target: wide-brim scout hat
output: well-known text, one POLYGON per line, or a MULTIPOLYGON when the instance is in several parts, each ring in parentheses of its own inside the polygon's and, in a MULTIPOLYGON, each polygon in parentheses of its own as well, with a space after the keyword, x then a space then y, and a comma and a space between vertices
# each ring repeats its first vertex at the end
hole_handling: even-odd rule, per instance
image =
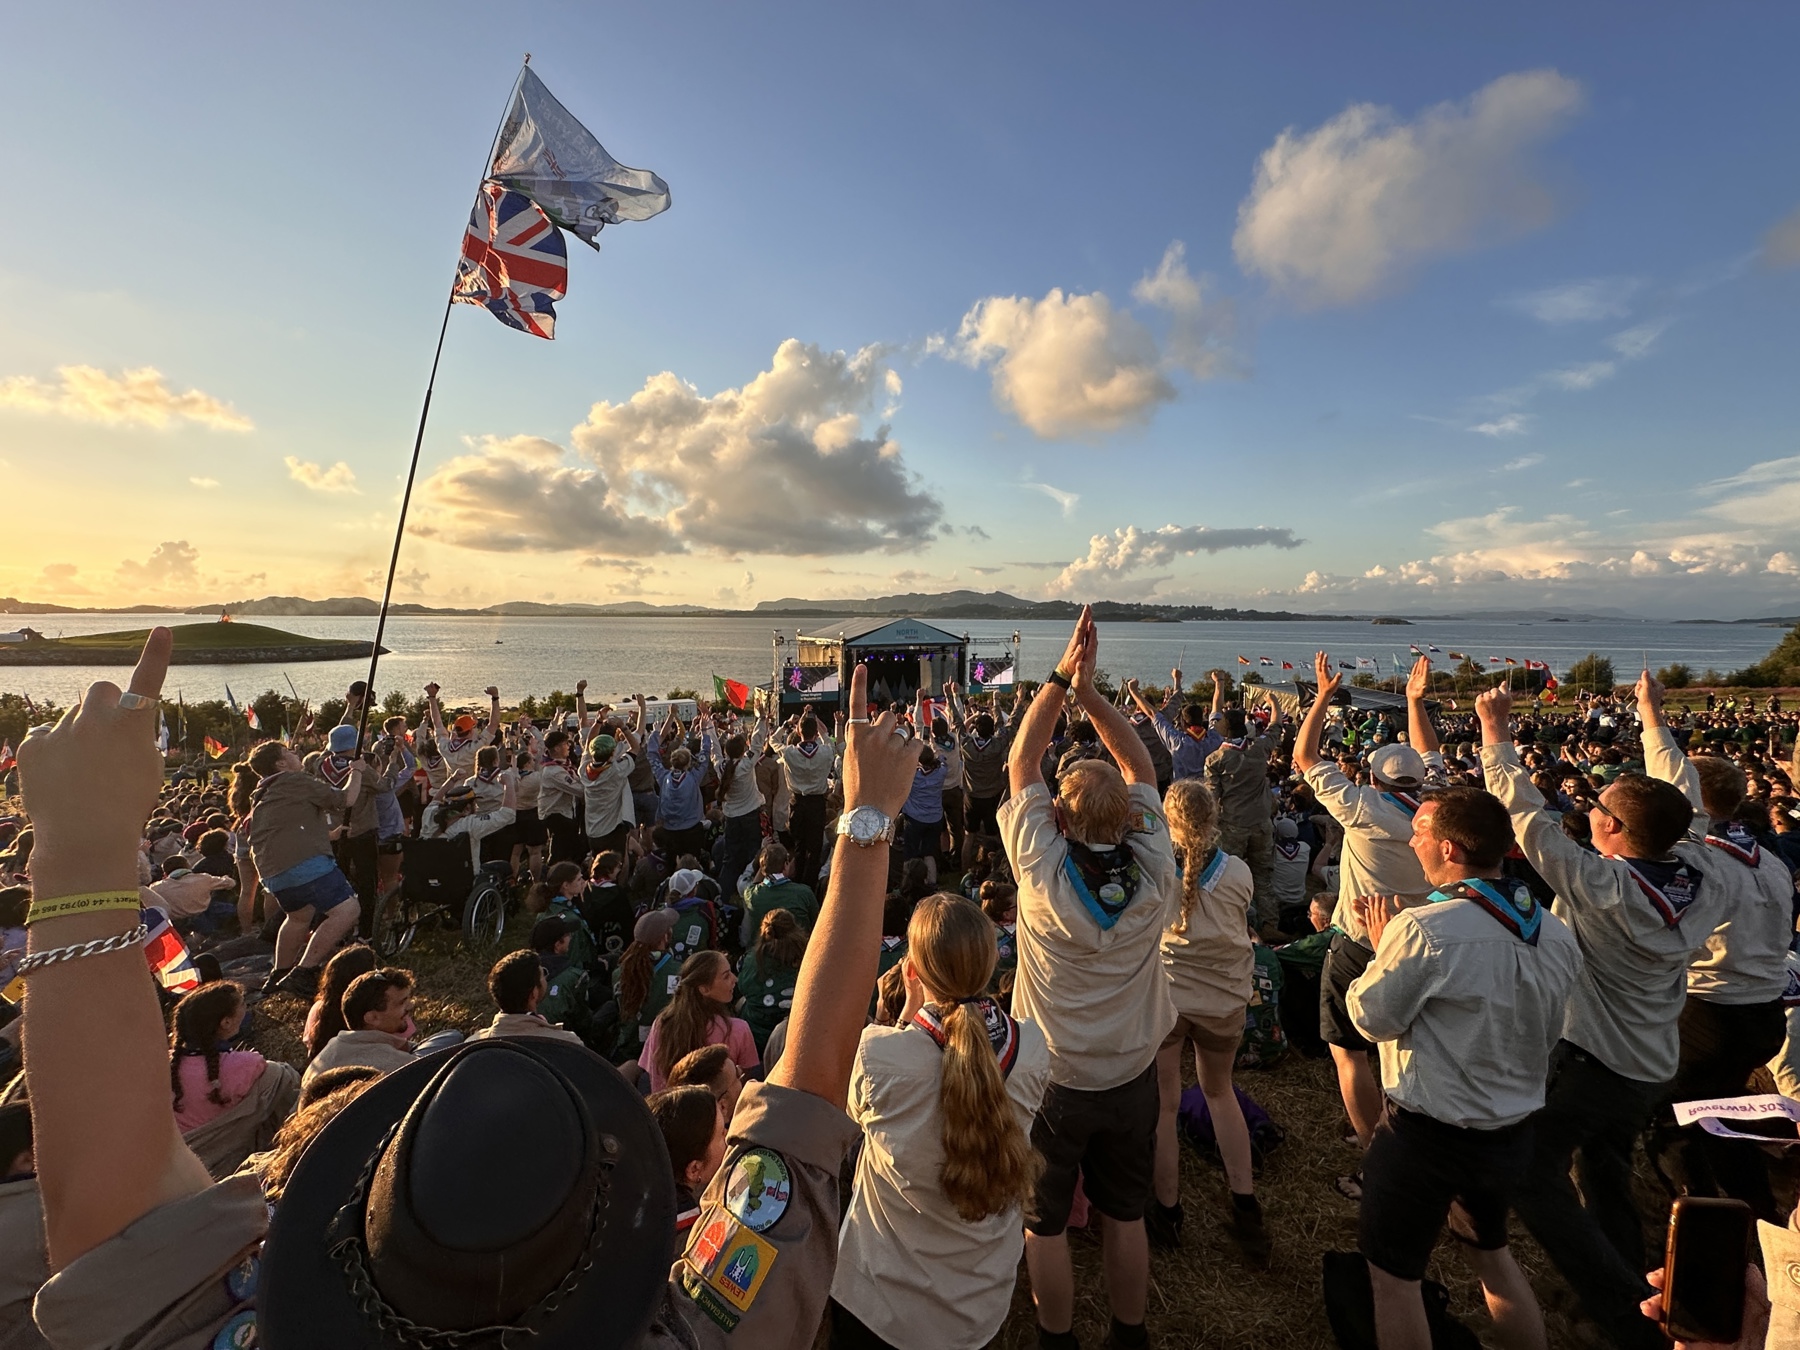
POLYGON ((580 1046, 540 1038, 476 1040, 391 1071, 344 1108, 307 1148, 276 1211, 262 1257, 257 1302, 258 1338, 265 1350, 354 1349, 395 1346, 532 1346, 534 1350, 636 1348, 663 1298, 674 1244, 675 1198, 668 1150, 642 1098, 609 1063, 580 1046))

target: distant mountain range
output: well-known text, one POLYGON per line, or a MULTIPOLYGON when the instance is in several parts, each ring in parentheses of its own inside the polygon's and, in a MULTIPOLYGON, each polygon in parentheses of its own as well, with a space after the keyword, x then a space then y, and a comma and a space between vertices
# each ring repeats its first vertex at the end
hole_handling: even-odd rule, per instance
MULTIPOLYGON (((906 615, 943 620, 968 619, 1072 619, 1081 609, 1075 601, 1032 601, 1003 591, 983 592, 961 589, 939 593, 910 593, 852 599, 819 600, 791 597, 759 602, 751 609, 729 609, 696 605, 661 605, 635 600, 602 604, 514 601, 476 608, 435 607, 413 603, 395 603, 389 612, 400 616, 687 617, 746 617, 805 619, 813 617, 906 615)), ((1387 613, 1337 614, 1162 603, 1095 601, 1095 618, 1111 622, 1250 621, 1370 622, 1379 618, 1391 621, 1571 622, 1653 622, 1637 614, 1606 608, 1583 610, 1553 607, 1473 610, 1454 614, 1387 613)), ((267 596, 263 598, 192 606, 176 612, 198 615, 374 617, 380 604, 368 597, 337 597, 315 600, 291 596, 267 596)), ((0 597, 0 614, 39 615, 86 613, 136 614, 169 612, 166 606, 140 604, 123 607, 75 607, 0 597)), ((1698 619, 1677 622, 1793 626, 1800 616, 1732 620, 1698 619)))

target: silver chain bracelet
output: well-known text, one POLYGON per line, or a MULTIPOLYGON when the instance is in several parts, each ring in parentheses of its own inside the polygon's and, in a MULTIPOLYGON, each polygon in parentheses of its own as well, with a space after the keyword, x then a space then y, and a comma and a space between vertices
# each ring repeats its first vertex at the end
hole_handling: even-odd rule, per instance
POLYGON ((50 964, 93 956, 137 946, 143 943, 148 933, 148 927, 141 923, 129 931, 110 937, 29 954, 20 960, 16 968, 16 975, 21 977, 50 964))

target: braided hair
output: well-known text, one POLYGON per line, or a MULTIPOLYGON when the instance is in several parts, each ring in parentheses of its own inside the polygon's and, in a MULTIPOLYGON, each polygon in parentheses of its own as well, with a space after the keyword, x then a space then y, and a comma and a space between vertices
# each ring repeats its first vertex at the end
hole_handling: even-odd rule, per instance
POLYGON ((218 1027, 241 1006, 245 996, 243 987, 232 981, 217 981, 205 984, 183 996, 175 1007, 170 1038, 170 1076, 174 1110, 181 1110, 183 1095, 180 1068, 183 1058, 201 1057, 205 1059, 209 1088, 207 1099, 220 1107, 226 1106, 220 1082, 221 1045, 218 1039, 218 1027))

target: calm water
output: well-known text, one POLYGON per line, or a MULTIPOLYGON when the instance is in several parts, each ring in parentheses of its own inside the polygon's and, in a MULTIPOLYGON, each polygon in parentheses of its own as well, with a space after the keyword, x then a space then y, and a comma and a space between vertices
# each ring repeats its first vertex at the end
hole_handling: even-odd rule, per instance
MULTIPOLYGON (((483 687, 496 683, 507 700, 572 687, 585 676, 594 695, 614 701, 628 694, 665 695, 674 687, 707 689, 714 674, 759 684, 770 678, 776 621, 757 619, 398 617, 389 622, 378 688, 416 691, 435 678, 449 701, 477 700, 483 687)), ((1488 656, 1547 661, 1558 674, 1592 649, 1612 659, 1622 680, 1647 659, 1653 668, 1676 662, 1728 671, 1760 660, 1781 638, 1782 630, 1764 627, 1620 622, 1574 623, 1417 623, 1409 627, 1352 622, 1188 622, 1187 624, 1102 624, 1100 665, 1112 675, 1162 683, 1178 659, 1191 680, 1213 665, 1238 670, 1236 656, 1290 661, 1303 669, 1320 648, 1341 659, 1374 658, 1385 675, 1413 642, 1467 653, 1485 664, 1488 656)), ((1028 677, 1038 677, 1062 652, 1070 627, 1064 622, 945 621, 944 628, 973 637, 977 650, 999 651, 1016 628, 1022 635, 1022 668, 1028 677)), ((166 686, 196 700, 222 697, 226 683, 240 699, 287 686, 283 666, 175 666, 166 686)), ((119 678, 119 667, 0 667, 0 690, 67 703, 95 678, 119 678)), ((29 624, 50 637, 201 621, 195 616, 55 615, 0 618, 0 625, 29 624)), ((315 701, 338 695, 367 669, 366 661, 298 663, 284 668, 301 695, 315 701)), ((367 640, 373 633, 373 619, 292 617, 257 620, 291 632, 326 638, 367 640)), ((802 631, 826 630, 842 620, 824 616, 803 622, 802 631)), ((779 631, 790 642, 796 630, 790 619, 779 631)))

